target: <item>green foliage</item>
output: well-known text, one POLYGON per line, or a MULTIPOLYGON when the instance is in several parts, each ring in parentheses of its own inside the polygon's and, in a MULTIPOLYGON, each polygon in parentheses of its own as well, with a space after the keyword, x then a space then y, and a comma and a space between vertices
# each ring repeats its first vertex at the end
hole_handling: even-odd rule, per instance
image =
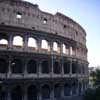
POLYGON ((83 100, 100 100, 100 69, 96 69, 96 70, 91 72, 90 74, 90 78, 91 76, 94 84, 94 88, 92 89, 87 89, 84 94, 83 96, 83 100))
POLYGON ((87 89, 89 90, 86 90, 83 96, 83 100, 95 100, 95 90, 91 89, 87 89))

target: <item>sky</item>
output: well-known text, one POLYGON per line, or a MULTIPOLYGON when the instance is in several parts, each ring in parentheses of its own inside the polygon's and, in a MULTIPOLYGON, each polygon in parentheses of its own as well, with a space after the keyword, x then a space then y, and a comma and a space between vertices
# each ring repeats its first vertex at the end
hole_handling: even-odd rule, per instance
POLYGON ((60 12, 64 14, 69 17, 70 17, 77 22, 85 29, 87 34, 86 38, 87 40, 88 56, 89 66, 91 67, 95 67, 100 65, 100 59, 99 61, 100 53, 100 43, 99 45, 100 41, 100 0, 26 0, 24 1, 32 2, 34 4, 38 4, 40 9, 43 11, 48 12, 54 14, 57 12, 60 12))

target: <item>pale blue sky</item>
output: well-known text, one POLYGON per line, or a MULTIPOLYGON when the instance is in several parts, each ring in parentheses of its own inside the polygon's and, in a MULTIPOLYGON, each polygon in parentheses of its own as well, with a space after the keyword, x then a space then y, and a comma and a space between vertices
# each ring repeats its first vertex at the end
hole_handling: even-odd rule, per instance
POLYGON ((100 28, 100 0, 24 0, 26 1, 33 2, 31 3, 38 4, 40 9, 47 12, 54 14, 58 11, 66 15, 67 16, 71 17, 72 19, 76 21, 86 30, 87 34, 87 40, 88 54, 88 58, 90 65, 88 66, 95 66, 100 65, 99 57, 100 57, 100 28))

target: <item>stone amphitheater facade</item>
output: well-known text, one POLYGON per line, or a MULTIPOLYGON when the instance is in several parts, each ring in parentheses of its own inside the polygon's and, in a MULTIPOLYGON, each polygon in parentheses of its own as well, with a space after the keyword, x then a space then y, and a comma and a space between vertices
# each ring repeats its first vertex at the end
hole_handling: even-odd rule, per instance
POLYGON ((86 33, 84 29, 77 23, 70 18, 58 12, 54 15, 46 12, 41 11, 38 6, 39 5, 31 4, 31 3, 20 0, 0 0, 0 100, 45 100, 43 99, 52 100, 60 100, 70 98, 81 94, 87 89, 88 85, 88 71, 87 50, 88 52, 86 45, 86 33))

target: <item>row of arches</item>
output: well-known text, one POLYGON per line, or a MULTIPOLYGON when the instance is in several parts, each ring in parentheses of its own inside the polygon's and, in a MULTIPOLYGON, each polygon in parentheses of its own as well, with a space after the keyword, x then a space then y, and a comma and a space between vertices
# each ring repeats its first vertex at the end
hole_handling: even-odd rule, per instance
MULTIPOLYGON (((9 62, 9 60, 7 63, 7 60, 0 58, 0 73, 7 73, 8 71, 8 67, 10 67, 11 71, 11 73, 20 74, 18 73, 23 73, 25 70, 26 68, 27 73, 32 74, 36 74, 40 71, 40 72, 46 74, 50 73, 52 69, 52 65, 49 60, 45 60, 40 63, 38 61, 34 60, 33 59, 28 61, 26 64, 26 66, 23 61, 19 59, 13 59, 13 60, 9 62), (38 69, 40 68, 40 70, 38 69)), ((69 74, 71 70, 70 66, 71 68, 72 66, 72 71, 73 75, 75 73, 81 73, 83 71, 85 74, 86 72, 86 68, 79 66, 76 62, 72 62, 72 65, 70 61, 63 62, 62 66, 61 63, 57 61, 53 61, 53 73, 58 74, 60 74, 62 71, 62 67, 63 69, 64 74, 69 74), (80 69, 81 67, 81 71, 80 69)))
MULTIPOLYGON (((24 100, 21 98, 23 98, 25 94, 27 99, 25 100, 40 100, 38 99, 39 97, 39 93, 41 96, 41 100, 48 99, 50 99, 52 95, 53 92, 54 96, 53 94, 54 98, 62 98, 60 97, 65 96, 78 95, 78 92, 76 91, 83 92, 81 91, 80 91, 82 87, 82 83, 78 88, 78 84, 74 82, 74 83, 70 85, 69 83, 66 83, 62 86, 58 83, 53 86, 55 87, 51 88, 48 84, 45 84, 42 86, 40 88, 35 85, 30 85, 26 88, 22 89, 24 88, 19 85, 14 86, 11 88, 10 89, 10 96, 11 100, 24 100), (63 92, 63 96, 62 94, 63 92)), ((5 98, 7 94, 6 95, 7 91, 5 88, 5 87, 0 86, 0 100, 6 100, 5 98)), ((84 84, 85 86, 87 85, 85 84, 84 84)))
MULTIPOLYGON (((22 37, 20 36, 14 36, 12 44, 14 46, 20 46, 20 47, 24 46, 24 41, 22 37)), ((32 48, 36 48, 37 50, 38 46, 38 42, 37 39, 33 38, 34 37, 29 37, 28 39, 27 46, 32 48)), ((49 51, 50 49, 50 45, 48 41, 44 39, 42 40, 41 41, 41 48, 49 51)), ((67 48, 65 44, 62 44, 62 53, 67 54, 71 53, 72 55, 72 48, 70 47, 71 48, 67 48)), ((54 42, 53 43, 53 51, 60 52, 59 45, 56 41, 54 42)), ((1 38, 0 40, 0 44, 4 45, 8 45, 8 40, 4 38, 1 38)))

